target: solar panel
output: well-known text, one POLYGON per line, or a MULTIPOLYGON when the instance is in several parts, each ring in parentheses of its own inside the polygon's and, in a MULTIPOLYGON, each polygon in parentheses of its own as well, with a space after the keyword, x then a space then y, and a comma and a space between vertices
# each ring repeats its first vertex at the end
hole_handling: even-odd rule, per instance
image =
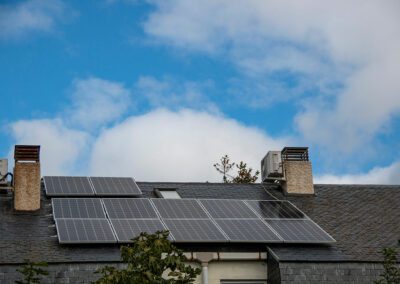
POLYGON ((290 203, 286 201, 245 201, 263 218, 303 218, 305 217, 303 213, 297 209, 290 203))
POLYGON ((53 198, 52 201, 53 212, 53 216, 55 219, 60 218, 106 218, 100 199, 90 198, 53 198))
POLYGON ((87 177, 58 176, 47 176, 43 177, 46 193, 49 196, 89 196, 94 195, 93 190, 87 177))
POLYGON ((164 222, 169 230, 172 234, 176 242, 227 242, 227 239, 214 223, 208 219, 193 219, 189 220, 185 219, 163 219, 164 222))
POLYGON ((213 218, 259 218, 246 204, 246 203, 240 200, 200 200, 203 205, 213 218))
POLYGON ((158 231, 165 230, 165 227, 159 219, 111 219, 111 223, 116 233, 117 238, 118 242, 130 242, 134 238, 138 236, 142 232, 146 232, 152 234, 158 231))
POLYGON ((133 178, 125 177, 89 177, 93 185, 95 194, 103 196, 112 195, 135 196, 142 194, 139 188, 133 178))
POLYGON ((236 242, 281 242, 281 240, 262 220, 258 219, 217 219, 215 220, 231 241, 236 242))
POLYGON ((303 243, 331 243, 336 241, 322 229, 311 220, 301 219, 295 219, 289 220, 266 220, 267 223, 282 237, 284 242, 303 243))
POLYGON ((162 218, 179 219, 179 218, 184 219, 207 219, 209 218, 207 214, 204 210, 198 203, 196 200, 186 199, 152 199, 152 200, 160 214, 162 218))
POLYGON ((156 212, 151 203, 149 199, 139 198, 106 198, 108 199, 103 199, 108 217, 111 219, 133 219, 137 218, 141 219, 148 218, 158 218, 156 212))
POLYGON ((92 243, 117 243, 111 227, 107 219, 55 219, 56 224, 59 243, 64 244, 92 243))

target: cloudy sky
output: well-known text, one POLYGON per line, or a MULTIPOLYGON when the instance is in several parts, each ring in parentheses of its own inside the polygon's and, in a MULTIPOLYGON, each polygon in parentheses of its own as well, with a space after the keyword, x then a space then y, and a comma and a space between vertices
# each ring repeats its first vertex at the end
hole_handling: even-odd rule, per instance
POLYGON ((0 94, 3 105, 0 117, 0 155, 12 159, 13 144, 40 144, 42 148, 42 175, 95 175, 132 176, 141 181, 220 181, 220 177, 211 165, 226 153, 235 161, 243 160, 257 170, 262 157, 270 150, 279 150, 284 146, 309 146, 316 183, 400 183, 400 1, 338 0, 334 1, 204 0, 200 1, 172 0, 131 1, 127 0, 89 1, 30 0, 26 1, 0 1, 0 94))

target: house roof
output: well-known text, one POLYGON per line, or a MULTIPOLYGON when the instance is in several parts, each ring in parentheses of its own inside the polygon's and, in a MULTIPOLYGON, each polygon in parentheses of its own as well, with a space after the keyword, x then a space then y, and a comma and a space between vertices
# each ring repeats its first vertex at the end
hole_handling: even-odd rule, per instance
MULTIPOLYGON (((291 201, 338 241, 332 245, 269 245, 268 251, 281 261, 366 261, 377 262, 383 260, 380 251, 383 247, 393 247, 399 245, 400 233, 400 186, 350 185, 315 185, 315 196, 284 196, 277 184, 234 184, 212 183, 161 183, 137 182, 145 197, 155 197, 154 188, 175 188, 182 198, 244 199, 253 200, 274 199, 274 198, 291 201)), ((33 213, 21 213, 13 210, 12 195, 0 195, 0 264, 11 263, 19 263, 26 259, 60 263, 69 262, 107 262, 120 261, 119 245, 59 245, 51 213, 50 199, 46 197, 42 189, 42 204, 41 209, 33 213)), ((263 244, 235 245, 231 244, 227 245, 207 244, 199 245, 181 244, 182 249, 197 251, 265 251, 267 248, 263 244)))

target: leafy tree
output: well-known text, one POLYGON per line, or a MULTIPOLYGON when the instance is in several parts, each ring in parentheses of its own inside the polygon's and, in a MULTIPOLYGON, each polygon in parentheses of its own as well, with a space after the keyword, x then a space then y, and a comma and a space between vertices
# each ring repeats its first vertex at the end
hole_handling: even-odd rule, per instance
POLYGON ((223 174, 223 182, 226 183, 253 183, 257 180, 260 173, 259 171, 255 171, 255 172, 256 173, 252 174, 253 170, 252 168, 247 168, 247 164, 242 161, 238 164, 236 164, 236 168, 238 169, 237 175, 234 177, 228 174, 228 173, 235 165, 234 161, 231 163, 228 155, 224 155, 220 160, 221 163, 217 163, 213 165, 216 170, 220 173, 223 174))
POLYGON ((126 269, 119 269, 109 266, 100 269, 95 273, 101 273, 102 277, 95 282, 97 284, 134 284, 138 283, 149 284, 185 284, 193 283, 196 277, 201 273, 201 269, 192 267, 186 264, 187 259, 184 255, 182 250, 177 249, 168 239, 169 231, 159 231, 154 234, 141 233, 139 236, 133 239, 133 245, 121 246, 121 257, 123 262, 127 264, 126 269), (169 270, 166 279, 164 277, 169 270))
POLYGON ((261 173, 257 170, 254 174, 253 176, 252 172, 253 170, 252 168, 248 168, 247 170, 247 164, 242 161, 241 161, 239 165, 236 165, 237 169, 238 167, 238 172, 236 177, 233 178, 232 182, 235 183, 253 183, 258 179, 258 175, 261 173))
POLYGON ((41 276, 44 276, 49 274, 47 270, 42 269, 42 267, 46 267, 49 265, 45 262, 32 262, 26 259, 23 261, 27 264, 25 264, 20 268, 16 270, 22 274, 23 274, 24 278, 23 280, 18 280, 14 282, 17 284, 33 284, 40 283, 41 276))
POLYGON ((235 164, 236 163, 230 163, 230 159, 227 154, 220 159, 220 162, 222 163, 216 163, 213 165, 216 170, 220 173, 223 174, 223 181, 224 183, 228 183, 231 182, 232 177, 229 175, 228 174, 228 173, 232 168, 235 164))
POLYGON ((384 269, 383 273, 379 276, 382 278, 374 282, 376 284, 399 284, 400 282, 400 268, 396 266, 396 253, 397 253, 395 248, 383 248, 382 252, 384 256, 384 264, 383 262, 384 269))

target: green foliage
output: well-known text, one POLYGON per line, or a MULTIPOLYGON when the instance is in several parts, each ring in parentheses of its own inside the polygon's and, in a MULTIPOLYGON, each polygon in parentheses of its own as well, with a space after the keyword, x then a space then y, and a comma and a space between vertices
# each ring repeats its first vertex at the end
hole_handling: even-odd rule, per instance
POLYGON ((49 275, 48 271, 45 270, 41 267, 46 267, 49 265, 45 262, 32 262, 28 260, 23 260, 27 263, 20 268, 16 270, 22 274, 23 274, 24 278, 23 280, 18 280, 14 282, 17 284, 27 284, 40 283, 41 276, 49 275))
POLYGON ((121 246, 121 257, 123 262, 127 264, 126 269, 118 269, 114 267, 107 266, 95 272, 103 275, 94 284, 134 284, 138 283, 149 284, 188 284, 193 283, 196 277, 201 273, 201 269, 197 268, 193 268, 185 263, 188 259, 183 255, 183 251, 178 249, 168 240, 169 231, 159 231, 154 234, 141 233, 139 236, 133 239, 133 245, 121 246), (169 271, 166 278, 163 276, 169 271))
POLYGON ((236 164, 236 168, 238 169, 237 175, 234 177, 228 174, 228 173, 235 165, 234 161, 231 163, 229 158, 227 154, 220 159, 221 163, 217 163, 213 165, 216 170, 220 173, 223 174, 223 182, 226 183, 253 183, 257 180, 260 173, 259 171, 255 171, 254 175, 253 173, 252 175, 253 169, 251 168, 247 168, 247 164, 242 161, 238 164, 236 164))
POLYGON ((397 253, 395 248, 383 248, 382 252, 384 256, 384 262, 383 264, 384 268, 384 272, 379 276, 382 278, 374 282, 376 284, 399 284, 400 282, 400 268, 396 266, 396 253, 397 253))
POLYGON ((235 183, 253 183, 258 179, 258 175, 261 173, 258 171, 255 172, 253 176, 252 171, 254 170, 251 168, 247 169, 247 164, 242 161, 241 161, 239 165, 236 165, 237 169, 238 167, 238 172, 236 177, 233 178, 232 182, 235 183))
POLYGON ((216 163, 213 165, 216 170, 220 173, 223 174, 223 181, 224 183, 228 183, 231 182, 232 177, 228 175, 228 173, 232 168, 235 164, 236 163, 230 163, 230 159, 227 154, 220 159, 220 162, 222 163, 216 163))

